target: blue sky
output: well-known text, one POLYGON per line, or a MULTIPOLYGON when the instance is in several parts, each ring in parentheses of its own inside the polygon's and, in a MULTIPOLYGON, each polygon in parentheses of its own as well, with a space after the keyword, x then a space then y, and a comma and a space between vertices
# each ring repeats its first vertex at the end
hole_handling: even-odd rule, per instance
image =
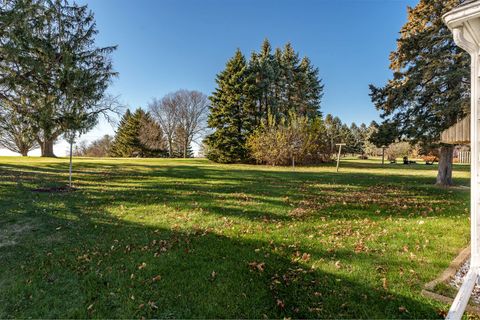
MULTIPOLYGON (((406 7, 416 5, 417 0, 256 0, 79 0, 79 3, 86 3, 94 11, 99 31, 97 41, 99 45, 119 45, 113 57, 115 68, 120 74, 110 89, 111 93, 120 96, 120 100, 131 108, 145 107, 151 99, 179 89, 195 89, 210 95, 215 86, 215 76, 239 47, 248 57, 253 50, 258 50, 264 38, 268 38, 274 47, 290 42, 302 56, 307 55, 318 68, 325 85, 325 93, 321 108, 322 112, 337 115, 345 122, 368 123, 372 120, 378 120, 378 114, 370 100, 368 87, 370 83, 381 85, 391 76, 388 58, 390 51, 395 49, 398 32, 406 20, 406 7)), ((103 122, 83 139, 91 140, 106 133, 113 134, 113 128, 103 122)), ((59 143, 56 149, 61 156, 66 149, 65 143, 59 143)))

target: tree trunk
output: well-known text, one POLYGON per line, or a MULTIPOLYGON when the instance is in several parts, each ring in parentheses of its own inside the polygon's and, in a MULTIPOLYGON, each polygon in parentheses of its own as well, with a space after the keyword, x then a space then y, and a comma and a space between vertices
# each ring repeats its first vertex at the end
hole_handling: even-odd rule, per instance
POLYGON ((444 145, 440 147, 440 157, 438 167, 438 172, 436 182, 437 185, 446 187, 453 185, 452 176, 453 159, 453 155, 454 145, 444 145))
POLYGON ((41 149, 41 156, 44 157, 56 157, 53 151, 54 139, 45 139, 40 143, 41 149))
POLYGON ((173 158, 173 143, 172 138, 168 137, 168 148, 169 158, 173 158))
POLYGON ((184 158, 188 158, 188 148, 190 144, 188 139, 187 138, 184 142, 184 158))

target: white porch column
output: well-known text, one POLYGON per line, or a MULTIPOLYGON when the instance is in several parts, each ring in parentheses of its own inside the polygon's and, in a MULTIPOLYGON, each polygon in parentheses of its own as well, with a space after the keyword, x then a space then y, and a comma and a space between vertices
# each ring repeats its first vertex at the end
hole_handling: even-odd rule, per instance
POLYGON ((480 89, 480 68, 479 64, 480 46, 480 1, 470 1, 449 12, 443 17, 444 21, 451 31, 452 31, 455 43, 470 54, 471 58, 471 162, 471 258, 470 269, 451 307, 447 319, 461 319, 475 284, 477 282, 480 268, 480 200, 479 189, 480 191, 479 165, 480 159, 479 155, 480 117, 479 109, 480 89))

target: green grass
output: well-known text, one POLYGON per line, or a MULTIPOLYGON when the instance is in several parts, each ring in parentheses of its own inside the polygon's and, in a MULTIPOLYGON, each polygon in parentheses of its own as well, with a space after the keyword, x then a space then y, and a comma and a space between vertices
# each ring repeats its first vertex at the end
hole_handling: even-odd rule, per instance
MULTIPOLYGON (((80 190, 69 193, 32 193, 35 188, 66 184, 68 165, 67 159, 21 158, 2 157, 0 163, 0 318, 102 318, 138 318, 142 317, 175 318, 435 318, 448 307, 419 295, 423 285, 444 270, 460 249, 467 245, 469 236, 468 206, 470 193, 464 188, 441 189, 434 186, 436 166, 390 164, 383 167, 376 161, 343 161, 340 173, 335 172, 334 164, 296 169, 245 165, 219 165, 203 160, 124 159, 74 159, 74 183, 80 190)), ((454 179, 458 185, 469 185, 469 167, 459 165, 454 168, 454 179)))

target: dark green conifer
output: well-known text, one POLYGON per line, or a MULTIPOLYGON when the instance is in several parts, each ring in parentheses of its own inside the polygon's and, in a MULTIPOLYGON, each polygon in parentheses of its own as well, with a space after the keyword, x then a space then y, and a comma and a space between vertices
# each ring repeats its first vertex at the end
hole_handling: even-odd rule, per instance
POLYGON ((244 161, 248 158, 245 145, 246 139, 246 132, 245 127, 248 122, 248 116, 246 111, 249 102, 246 94, 248 91, 248 70, 245 58, 241 51, 237 50, 234 56, 226 63, 226 69, 216 76, 217 88, 210 98, 212 103, 208 123, 210 127, 215 129, 214 133, 207 137, 206 142, 209 147, 208 157, 212 160, 223 163, 231 163, 244 161))

